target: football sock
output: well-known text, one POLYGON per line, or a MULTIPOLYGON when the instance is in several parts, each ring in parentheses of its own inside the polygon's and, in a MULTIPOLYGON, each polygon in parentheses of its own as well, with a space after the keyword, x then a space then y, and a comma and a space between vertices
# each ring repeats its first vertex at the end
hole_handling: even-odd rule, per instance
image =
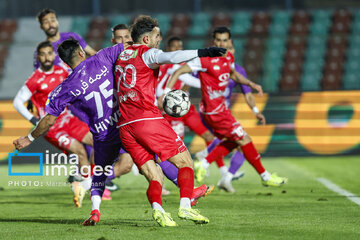
POLYGON ((100 212, 101 197, 98 195, 93 195, 95 196, 91 196, 91 199, 92 211, 94 210, 98 210, 100 212))
POLYGON ((91 188, 92 180, 92 178, 90 177, 86 178, 85 177, 81 183, 82 187, 87 191, 91 188))
POLYGON ((233 174, 235 174, 240 168, 244 162, 245 158, 243 154, 241 152, 237 151, 235 151, 230 161, 230 166, 228 171, 233 174))
POLYGON ((262 179, 262 180, 267 181, 270 179, 271 175, 269 172, 266 171, 261 174, 260 175, 262 179))
POLYGON ((262 165, 261 160, 260 162, 261 157, 260 155, 255 148, 253 142, 250 142, 245 145, 241 146, 241 148, 243 152, 245 157, 248 161, 256 170, 259 174, 261 174, 265 172, 265 168, 262 165))
POLYGON ((152 205, 152 209, 160 210, 161 212, 165 212, 165 211, 162 207, 161 205, 156 202, 153 202, 152 205))
POLYGON ((115 172, 114 167, 112 164, 111 169, 112 174, 109 176, 107 176, 106 183, 107 183, 114 179, 115 177, 115 172))
POLYGON ((207 150, 209 154, 210 152, 222 141, 217 138, 216 138, 207 146, 207 150))
POLYGON ((225 164, 223 158, 217 158, 216 161, 216 163, 218 167, 219 168, 223 167, 225 164))
POLYGON ((190 198, 181 198, 180 201, 180 207, 185 208, 191 208, 191 203, 190 198))
POLYGON ((176 185, 178 185, 177 179, 179 170, 178 169, 177 167, 168 161, 164 161, 160 163, 159 164, 159 165, 161 168, 166 177, 176 185))
POLYGON ((180 189, 180 199, 187 198, 189 201, 185 200, 180 201, 180 206, 182 207, 181 203, 184 206, 189 207, 188 204, 190 201, 190 199, 192 195, 194 187, 194 172, 192 168, 188 167, 184 167, 179 169, 178 180, 178 185, 180 189))
POLYGON ((162 187, 160 183, 158 181, 152 180, 151 182, 150 180, 149 186, 147 190, 147 196, 150 203, 152 207, 158 207, 157 204, 161 206, 162 206, 162 187), (158 203, 154 205, 153 203, 158 203))
POLYGON ((229 169, 225 166, 220 167, 219 169, 221 176, 222 177, 223 177, 227 174, 228 170, 229 169))
POLYGON ((215 147, 209 154, 205 159, 206 159, 209 164, 210 164, 214 161, 215 161, 219 158, 223 158, 237 146, 237 144, 231 141, 223 141, 215 147))

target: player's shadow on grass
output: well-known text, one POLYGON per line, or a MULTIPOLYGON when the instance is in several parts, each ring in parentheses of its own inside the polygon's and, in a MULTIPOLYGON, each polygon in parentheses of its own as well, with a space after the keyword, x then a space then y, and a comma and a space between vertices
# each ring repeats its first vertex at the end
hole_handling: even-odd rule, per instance
MULTIPOLYGON (((3 222, 9 223, 10 222, 36 223, 53 224, 71 224, 78 225, 80 226, 84 220, 85 219, 51 219, 51 217, 44 217, 42 218, 26 218, 20 219, 0 218, 0 223, 3 222)), ((120 226, 135 227, 142 227, 146 228, 155 226, 154 225, 154 221, 150 219, 115 219, 111 220, 107 220, 101 221, 100 225, 113 226, 117 226, 122 227, 120 226)))

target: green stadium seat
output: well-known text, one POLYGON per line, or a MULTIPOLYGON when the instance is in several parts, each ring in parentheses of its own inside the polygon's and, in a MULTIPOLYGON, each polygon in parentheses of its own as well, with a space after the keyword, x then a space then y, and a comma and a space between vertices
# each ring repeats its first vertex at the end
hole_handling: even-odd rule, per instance
POLYGON ((289 26, 290 26, 291 19, 291 15, 289 11, 278 11, 274 13, 272 19, 272 23, 269 28, 270 35, 275 36, 282 36, 287 34, 289 26))
POLYGON ((345 72, 348 73, 355 73, 360 74, 360 62, 358 61, 347 61, 345 67, 345 72))
POLYGON ((278 92, 279 90, 279 89, 280 73, 276 74, 264 74, 263 80, 262 82, 262 86, 265 92, 271 93, 278 92))
POLYGON ((349 90, 360 89, 360 79, 359 74, 350 72, 347 72, 344 77, 342 82, 343 86, 344 89, 349 90))
POLYGON ((186 41, 185 45, 185 49, 196 49, 203 48, 205 43, 205 41, 204 40, 200 40, 194 39, 195 40, 190 40, 186 41))
POLYGON ((251 18, 252 14, 248 12, 237 12, 233 14, 233 22, 231 28, 232 34, 237 35, 245 35, 248 31, 251 25, 251 18))
POLYGON ((166 36, 171 27, 171 16, 168 14, 157 14, 153 16, 158 20, 161 31, 164 37, 165 36, 166 36))
POLYGON ((300 84, 300 89, 303 91, 320 91, 321 89, 321 80, 322 76, 321 72, 317 72, 319 73, 307 73, 302 76, 300 84))
POLYGON ((110 26, 111 28, 118 24, 123 24, 130 25, 130 23, 131 17, 128 15, 120 14, 122 15, 117 15, 110 18, 110 26))
POLYGON ((347 50, 347 55, 348 61, 356 61, 354 60, 360 61, 360 47, 349 47, 347 50))
POLYGON ((70 32, 74 32, 80 35, 84 38, 85 38, 88 31, 89 24, 90 20, 90 17, 75 17, 72 21, 71 28, 70 32))
POLYGON ((210 18, 211 18, 210 14, 204 13, 198 13, 200 14, 195 14, 192 19, 192 24, 188 32, 189 36, 203 36, 207 34, 209 30, 211 25, 210 18))

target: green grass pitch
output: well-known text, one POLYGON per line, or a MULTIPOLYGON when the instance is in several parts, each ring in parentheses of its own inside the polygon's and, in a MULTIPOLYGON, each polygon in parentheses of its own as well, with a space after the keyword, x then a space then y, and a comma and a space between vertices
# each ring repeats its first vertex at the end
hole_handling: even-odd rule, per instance
MULTIPOLYGON (((81 227, 82 221, 87 218, 91 210, 91 204, 87 194, 82 208, 76 209, 72 202, 72 193, 68 186, 34 187, 8 186, 10 181, 29 181, 38 180, 45 185, 49 182, 65 182, 64 177, 8 177, 7 165, 0 166, 0 185, 3 189, 0 193, 0 239, 150 239, 297 239, 360 239, 360 206, 326 188, 315 179, 319 177, 326 178, 346 190, 360 196, 360 157, 309 157, 305 158, 264 158, 263 162, 268 171, 276 171, 279 175, 289 177, 289 184, 280 188, 265 188, 260 183, 260 179, 248 163, 244 164, 245 177, 233 183, 237 193, 230 194, 215 189, 211 195, 200 200, 197 208, 211 220, 208 225, 198 225, 178 219, 177 212, 179 197, 177 189, 167 180, 165 184, 172 194, 163 198, 165 210, 171 213, 180 226, 176 228, 160 228, 152 219, 150 206, 145 195, 147 183, 143 176, 135 176, 131 173, 114 181, 122 186, 120 190, 112 194, 113 201, 103 201, 101 208, 101 221, 96 227, 81 227)), ((211 166, 211 174, 205 183, 215 185, 220 177, 216 166, 211 166)), ((15 166, 16 171, 34 168, 34 166, 15 166)))

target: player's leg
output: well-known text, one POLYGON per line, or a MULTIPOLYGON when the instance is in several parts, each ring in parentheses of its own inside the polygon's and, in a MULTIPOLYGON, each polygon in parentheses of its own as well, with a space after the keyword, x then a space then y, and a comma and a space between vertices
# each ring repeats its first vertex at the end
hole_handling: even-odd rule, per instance
POLYGON ((114 161, 118 156, 121 146, 120 141, 118 142, 109 143, 105 142, 95 141, 94 144, 94 158, 96 169, 100 167, 104 171, 97 173, 94 169, 94 175, 92 176, 91 195, 92 210, 89 218, 83 222, 83 226, 92 226, 99 222, 100 216, 100 208, 102 197, 104 193, 105 189, 105 182, 108 176, 114 175, 114 169, 112 165, 114 161))
POLYGON ((239 172, 238 171, 241 167, 243 164, 245 160, 244 154, 242 153, 241 148, 238 147, 238 151, 235 151, 232 156, 230 160, 230 165, 228 171, 228 178, 231 178, 231 181, 236 180, 243 177, 244 176, 244 172, 243 171, 239 172))
POLYGON ((237 142, 240 146, 245 157, 248 161, 255 169, 261 177, 262 178, 262 182, 264 186, 280 186, 286 183, 287 182, 287 178, 277 176, 275 173, 271 174, 267 171, 266 171, 261 162, 261 157, 259 153, 257 151, 254 145, 250 136, 246 134, 245 134, 243 138, 238 140, 237 141, 237 142))

